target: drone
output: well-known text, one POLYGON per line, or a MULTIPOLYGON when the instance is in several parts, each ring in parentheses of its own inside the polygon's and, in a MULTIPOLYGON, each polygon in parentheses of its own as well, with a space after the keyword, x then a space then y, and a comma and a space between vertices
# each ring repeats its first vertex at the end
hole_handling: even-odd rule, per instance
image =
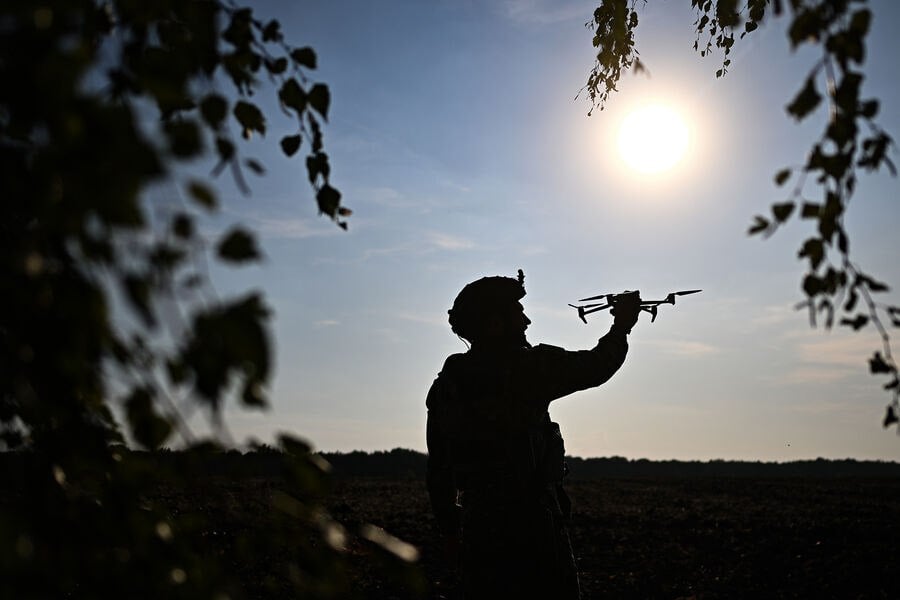
MULTIPOLYGON (((640 297, 640 291, 626 291, 622 293, 603 294, 578 300, 579 303, 587 302, 590 304, 568 304, 578 311, 578 316, 583 322, 587 323, 586 315, 614 307, 620 301, 626 298, 640 297)), ((676 297, 698 293, 703 290, 696 289, 669 293, 663 300, 642 300, 639 305, 641 310, 651 314, 651 323, 656 320, 658 307, 663 304, 675 305, 676 297)))

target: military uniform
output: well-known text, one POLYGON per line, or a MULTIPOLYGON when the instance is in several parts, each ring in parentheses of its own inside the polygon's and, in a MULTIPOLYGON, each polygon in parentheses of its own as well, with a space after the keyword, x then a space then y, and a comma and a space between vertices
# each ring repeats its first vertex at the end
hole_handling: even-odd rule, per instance
POLYGON ((484 598, 544 597, 558 599, 578 598, 578 582, 566 525, 571 505, 560 484, 566 472, 563 441, 557 425, 551 421, 547 410, 551 401, 604 383, 621 367, 628 349, 625 332, 615 326, 592 350, 572 351, 546 345, 498 350, 470 349, 468 353, 449 356, 427 397, 428 488, 434 512, 443 536, 461 536, 463 589, 466 599, 484 598))

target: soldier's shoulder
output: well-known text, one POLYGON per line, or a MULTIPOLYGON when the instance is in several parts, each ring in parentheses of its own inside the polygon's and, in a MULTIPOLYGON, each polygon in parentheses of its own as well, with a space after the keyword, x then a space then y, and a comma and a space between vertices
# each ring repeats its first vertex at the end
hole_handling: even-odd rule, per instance
POLYGON ((539 371, 557 363, 558 361, 563 360, 567 353, 565 349, 561 347, 547 344, 539 344, 524 350, 519 361, 519 368, 522 369, 539 371))
POLYGON ((464 354, 454 354, 447 357, 441 370, 429 389, 428 395, 426 401, 426 405, 429 409, 433 409, 445 403, 446 393, 448 389, 452 388, 454 379, 464 366, 466 359, 464 354))
POLYGON ((556 355, 567 352, 564 348, 557 346, 541 343, 526 350, 527 353, 533 356, 556 355))
POLYGON ((463 367, 467 364, 468 360, 467 354, 463 353, 457 353, 448 356, 445 360, 439 376, 443 375, 445 376, 452 375, 453 372, 463 367))

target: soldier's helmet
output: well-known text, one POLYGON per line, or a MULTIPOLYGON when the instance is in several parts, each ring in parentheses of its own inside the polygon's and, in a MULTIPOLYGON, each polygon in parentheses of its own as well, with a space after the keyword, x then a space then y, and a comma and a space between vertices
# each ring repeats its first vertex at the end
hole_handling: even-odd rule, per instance
POLYGON ((523 270, 519 269, 517 278, 498 276, 484 277, 466 285, 455 298, 452 308, 448 310, 450 327, 454 333, 471 342, 477 337, 493 314, 506 309, 526 295, 523 270))

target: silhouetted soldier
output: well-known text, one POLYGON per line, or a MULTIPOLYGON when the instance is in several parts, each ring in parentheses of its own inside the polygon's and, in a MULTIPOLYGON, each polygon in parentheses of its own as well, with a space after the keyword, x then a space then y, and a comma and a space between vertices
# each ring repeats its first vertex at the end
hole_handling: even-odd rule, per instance
POLYGON ((543 344, 533 347, 526 340, 525 331, 530 323, 519 301, 525 294, 522 270, 518 279, 487 276, 463 287, 448 314, 452 331, 472 344, 468 352, 449 356, 427 396, 428 488, 433 509, 449 554, 459 554, 464 598, 579 598, 578 580, 566 525, 571 505, 560 484, 566 472, 563 442, 558 425, 550 420, 548 409, 551 401, 606 382, 623 364, 628 347, 626 337, 639 316, 638 297, 617 304, 614 324, 592 350, 572 351, 543 344))

